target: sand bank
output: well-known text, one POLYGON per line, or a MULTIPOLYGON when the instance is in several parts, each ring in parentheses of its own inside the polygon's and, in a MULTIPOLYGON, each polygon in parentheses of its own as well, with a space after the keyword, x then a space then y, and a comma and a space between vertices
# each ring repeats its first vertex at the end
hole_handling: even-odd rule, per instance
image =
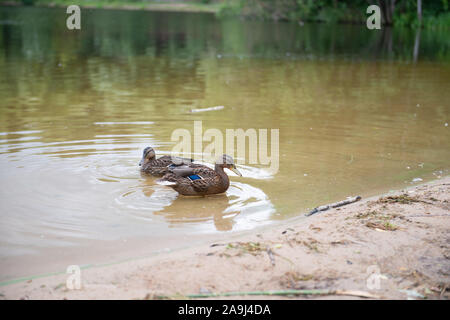
MULTIPOLYGON (((331 290, 330 294, 323 295, 281 296, 251 296, 255 298, 312 299, 323 298, 359 298, 344 292, 361 291, 375 297, 390 299, 449 299, 450 281, 450 176, 432 182, 360 201, 346 206, 318 213, 306 218, 300 217, 263 229, 257 229, 252 233, 230 238, 218 243, 210 243, 185 250, 118 264, 81 270, 81 290, 70 290, 65 287, 68 275, 62 274, 25 281, 0 287, 0 298, 7 299, 153 299, 161 296, 183 298, 190 294, 210 294, 214 293, 312 289, 331 290)), ((231 296, 235 299, 246 296, 231 296)))

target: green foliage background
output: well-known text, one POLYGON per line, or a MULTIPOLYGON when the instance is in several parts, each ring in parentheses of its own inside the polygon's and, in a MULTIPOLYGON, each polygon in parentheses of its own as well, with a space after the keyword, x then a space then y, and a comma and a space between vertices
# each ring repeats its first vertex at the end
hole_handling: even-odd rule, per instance
MULTIPOLYGON (((356 22, 361 23, 367 20, 366 10, 369 4, 380 4, 384 3, 389 5, 392 0, 383 0, 379 1, 375 0, 355 0, 351 1, 331 0, 225 0, 221 9, 220 14, 224 15, 235 14, 240 14, 249 18, 258 18, 280 20, 314 21, 329 22, 356 22)), ((449 0, 437 0, 433 1, 422 1, 423 21, 424 25, 431 26, 450 26, 449 4, 449 0)), ((417 12, 417 0, 396 0, 393 15, 393 24, 405 26, 416 26, 419 24, 417 12)))
MULTIPOLYGON (((303 22, 308 21, 335 23, 364 23, 367 18, 366 10, 369 4, 376 4, 390 8, 391 3, 395 2, 395 8, 392 13, 392 24, 402 26, 417 27, 422 23, 425 27, 450 28, 450 21, 449 0, 422 0, 422 22, 420 23, 417 12, 418 0, 353 0, 349 1, 337 0, 158 0, 77 0, 77 4, 82 6, 107 7, 123 7, 141 9, 156 9, 156 7, 177 10, 216 12, 220 16, 239 16, 249 19, 259 19, 303 22)), ((17 2, 26 5, 65 5, 74 4, 73 0, 9 0, 9 2, 17 2)))

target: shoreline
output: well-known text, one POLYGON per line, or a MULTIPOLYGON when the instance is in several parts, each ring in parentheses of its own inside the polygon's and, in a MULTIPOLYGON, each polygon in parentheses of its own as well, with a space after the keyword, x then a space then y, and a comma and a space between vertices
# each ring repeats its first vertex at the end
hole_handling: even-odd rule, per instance
POLYGON ((335 208, 306 217, 302 215, 284 222, 247 233, 225 237, 219 242, 209 243, 151 257, 113 264, 82 269, 82 288, 78 290, 68 290, 65 285, 68 274, 59 274, 0 286, 0 298, 7 299, 128 299, 185 298, 192 294, 199 298, 206 298, 215 294, 235 292, 243 294, 221 298, 235 299, 248 298, 244 293, 261 292, 251 297, 261 299, 274 298, 289 299, 308 298, 327 298, 446 299, 450 299, 450 248, 449 244, 450 216, 450 175, 440 179, 365 199, 339 208, 335 208), (288 292, 288 290, 318 290, 320 294, 277 296, 262 295, 274 290, 288 292))
MULTIPOLYGON (((87 4, 79 4, 80 9, 95 9, 118 10, 140 10, 158 12, 174 12, 205 13, 214 14, 218 13, 219 9, 218 5, 213 5, 181 3, 166 3, 168 4, 160 3, 119 3, 121 2, 105 4, 100 1, 100 2, 91 5, 87 4)), ((0 0, 0 6, 25 7, 54 8, 67 8, 69 4, 55 2, 49 3, 42 3, 38 2, 32 6, 28 6, 15 2, 7 1, 1 2, 0 0)))

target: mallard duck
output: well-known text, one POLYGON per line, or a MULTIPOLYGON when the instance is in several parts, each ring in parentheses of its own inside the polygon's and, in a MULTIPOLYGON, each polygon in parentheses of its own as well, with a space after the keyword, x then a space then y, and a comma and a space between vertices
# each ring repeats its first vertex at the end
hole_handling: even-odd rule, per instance
POLYGON ((168 173, 158 180, 157 183, 169 186, 182 195, 200 195, 217 194, 225 192, 229 188, 230 183, 228 175, 224 172, 224 168, 229 169, 240 176, 243 176, 237 169, 232 158, 228 155, 224 155, 216 161, 214 170, 206 166, 198 165, 195 167, 184 165, 176 167, 170 168, 168 173))
POLYGON ((157 159, 154 149, 151 147, 146 147, 143 151, 143 155, 141 160, 138 165, 141 166, 141 171, 155 176, 162 176, 169 172, 169 168, 173 168, 179 166, 188 166, 192 165, 193 159, 182 158, 178 157, 165 155, 157 159))

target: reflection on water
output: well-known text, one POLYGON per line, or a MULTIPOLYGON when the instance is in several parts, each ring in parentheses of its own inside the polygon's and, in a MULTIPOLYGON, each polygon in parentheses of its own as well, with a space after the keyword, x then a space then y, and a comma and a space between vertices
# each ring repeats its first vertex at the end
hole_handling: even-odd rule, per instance
POLYGON ((155 184, 155 178, 143 174, 144 180, 140 184, 127 189, 115 199, 116 203, 135 217, 149 221, 153 221, 154 214, 164 217, 171 226, 187 223, 196 225, 196 230, 210 232, 214 230, 222 231, 251 229, 257 225, 266 224, 275 210, 263 191, 248 184, 236 182, 232 182, 226 194, 212 195, 201 197, 191 197, 181 196, 171 189, 155 184))
POLYGON ((274 210, 273 206, 270 202, 262 190, 243 183, 232 182, 226 194, 206 196, 200 201, 195 197, 179 197, 173 203, 157 214, 164 215, 170 222, 174 224, 186 222, 202 222, 199 226, 202 230, 207 230, 212 228, 211 223, 204 223, 210 220, 214 223, 213 227, 218 230, 224 231, 233 229, 238 230, 250 229, 257 225, 266 224, 274 210))
POLYGON ((213 15, 90 10, 83 10, 82 31, 68 31, 65 27, 66 11, 57 9, 0 7, 0 220, 0 255, 15 255, 35 251, 42 247, 75 245, 78 239, 112 239, 141 236, 161 238, 179 232, 195 233, 251 229, 278 219, 288 218, 317 205, 340 200, 349 195, 366 195, 409 184, 413 178, 444 174, 450 165, 449 100, 450 67, 447 35, 438 32, 391 29, 375 32, 356 26, 304 25, 215 19, 213 15), (192 198, 180 196, 170 188, 156 185, 152 177, 142 176, 137 165, 144 147, 153 146, 159 154, 170 154, 173 144, 170 139, 172 131, 179 128, 192 130, 194 120, 202 120, 204 129, 280 129, 280 171, 271 176, 264 166, 240 164, 243 177, 231 176, 231 186, 225 195, 192 198), (188 110, 224 105, 220 110, 192 113, 188 110))

